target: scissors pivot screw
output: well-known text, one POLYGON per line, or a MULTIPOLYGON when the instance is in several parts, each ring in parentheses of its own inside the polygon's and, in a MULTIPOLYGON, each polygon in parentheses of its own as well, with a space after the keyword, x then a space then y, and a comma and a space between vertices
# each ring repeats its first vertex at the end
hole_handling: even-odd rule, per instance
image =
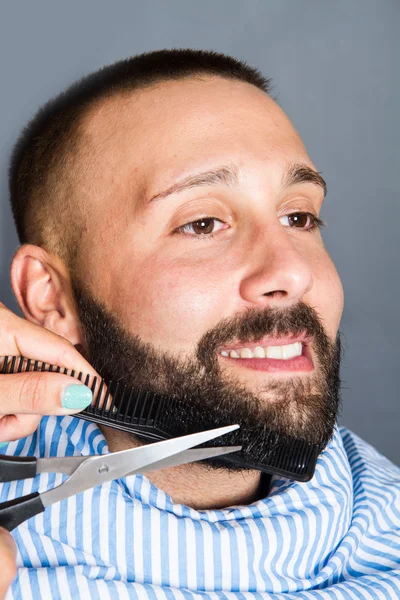
POLYGON ((41 493, 36 492, 0 504, 0 526, 11 531, 24 521, 44 511, 48 506, 106 482, 137 474, 199 461, 241 450, 241 446, 227 446, 207 448, 195 448, 200 445, 239 428, 238 424, 195 433, 105 455, 98 455, 42 458, 13 456, 0 456, 0 482, 12 481, 33 478, 39 473, 62 473, 70 476, 67 480, 55 487, 41 493))

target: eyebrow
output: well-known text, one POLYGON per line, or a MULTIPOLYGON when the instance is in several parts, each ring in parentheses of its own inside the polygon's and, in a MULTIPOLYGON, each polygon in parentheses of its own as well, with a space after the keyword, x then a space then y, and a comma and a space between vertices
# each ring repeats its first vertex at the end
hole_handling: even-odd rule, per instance
POLYGON ((233 164, 232 166, 225 166, 193 175, 188 176, 163 191, 158 193, 149 200, 149 203, 153 202, 171 195, 194 187, 216 185, 226 185, 232 187, 238 186, 238 168, 233 164))
POLYGON ((301 163, 295 163, 288 166, 285 171, 282 181, 282 187, 284 188, 303 183, 312 183, 322 188, 325 197, 327 193, 327 185, 320 173, 301 163))
MULTIPOLYGON (((148 202, 149 204, 172 195, 194 187, 216 185, 225 185, 231 187, 238 187, 239 183, 238 168, 235 164, 230 166, 225 166, 188 176, 177 182, 166 189, 152 196, 148 202)), ((322 188, 325 196, 327 191, 327 187, 325 182, 320 173, 301 163, 293 163, 286 168, 281 182, 283 188, 289 187, 296 184, 303 183, 312 183, 322 188)))

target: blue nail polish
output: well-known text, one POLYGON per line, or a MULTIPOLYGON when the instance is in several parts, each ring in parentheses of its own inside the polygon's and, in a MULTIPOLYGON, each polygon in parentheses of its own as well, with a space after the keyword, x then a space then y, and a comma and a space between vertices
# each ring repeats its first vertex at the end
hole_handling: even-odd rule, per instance
POLYGON ((92 403, 92 393, 90 389, 84 385, 74 384, 67 387, 64 391, 62 398, 62 404, 63 408, 70 410, 81 410, 85 408, 92 403))
POLYGON ((8 442, 0 442, 0 449, 1 449, 8 445, 10 443, 8 442))

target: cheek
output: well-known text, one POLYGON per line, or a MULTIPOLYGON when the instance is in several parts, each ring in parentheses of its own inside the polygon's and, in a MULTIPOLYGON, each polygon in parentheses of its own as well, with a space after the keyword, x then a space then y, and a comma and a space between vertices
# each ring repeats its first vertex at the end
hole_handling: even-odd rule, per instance
POLYGON ((344 296, 343 287, 339 275, 333 262, 326 252, 323 257, 314 263, 313 274, 314 285, 305 301, 309 302, 316 309, 326 331, 332 341, 335 339, 339 327, 344 305, 344 296))
MULTIPOLYGON (((175 353, 192 351, 195 345, 204 333, 215 326, 225 317, 232 317, 238 308, 235 293, 235 286, 237 267, 232 258, 224 257, 196 260, 191 257, 175 261, 161 252, 136 263, 127 276, 126 268, 121 269, 119 281, 124 283, 115 287, 110 308, 118 314, 127 328, 143 340, 175 353)), ((343 288, 337 271, 327 252, 323 251, 309 256, 313 275, 313 287, 302 300, 315 308, 328 336, 333 341, 336 336, 343 310, 343 288)))
POLYGON ((190 265, 175 264, 171 262, 165 263, 159 260, 153 260, 136 271, 134 276, 127 285, 127 291, 124 297, 119 296, 119 312, 130 331, 139 335, 143 340, 172 351, 191 350, 203 334, 220 319, 224 309, 223 299, 229 292, 222 287, 224 279, 213 267, 205 269, 204 264, 190 265))

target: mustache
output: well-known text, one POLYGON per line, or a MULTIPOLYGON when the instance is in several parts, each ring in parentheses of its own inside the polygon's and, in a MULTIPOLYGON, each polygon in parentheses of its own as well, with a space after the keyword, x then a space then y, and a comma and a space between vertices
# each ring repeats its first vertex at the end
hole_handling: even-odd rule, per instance
POLYGON ((300 301, 296 306, 283 309, 273 308, 264 309, 254 308, 247 308, 233 318, 226 319, 219 323, 217 327, 207 332, 198 343, 196 354, 199 361, 204 364, 209 363, 211 358, 221 346, 236 343, 246 344, 260 339, 267 336, 281 337, 286 336, 296 336, 304 334, 313 338, 316 349, 321 356, 329 356, 330 346, 330 341, 321 323, 321 318, 315 309, 300 301))
MULTIPOLYGON (((220 321, 212 329, 208 329, 191 352, 174 354, 145 341, 127 329, 115 314, 109 312, 104 304, 96 300, 80 286, 75 286, 73 281, 73 289, 88 355, 88 360, 103 378, 178 399, 179 403, 171 421, 171 434, 182 435, 191 431, 198 431, 209 425, 213 427, 237 422, 241 424, 240 444, 250 461, 264 461, 265 445, 269 444, 266 434, 267 429, 275 431, 283 439, 290 436, 325 446, 331 436, 340 405, 340 339, 335 343, 330 341, 322 325, 324 321, 312 307, 300 302, 294 306, 283 308, 248 307, 228 318, 220 321), (266 381, 260 392, 267 392, 268 402, 233 374, 224 372, 219 360, 218 347, 234 342, 245 345, 268 336, 281 337, 297 336, 303 334, 311 339, 316 355, 316 372, 311 378, 288 378, 281 381, 266 381)), ((182 326, 177 315, 177 326, 182 326)))

